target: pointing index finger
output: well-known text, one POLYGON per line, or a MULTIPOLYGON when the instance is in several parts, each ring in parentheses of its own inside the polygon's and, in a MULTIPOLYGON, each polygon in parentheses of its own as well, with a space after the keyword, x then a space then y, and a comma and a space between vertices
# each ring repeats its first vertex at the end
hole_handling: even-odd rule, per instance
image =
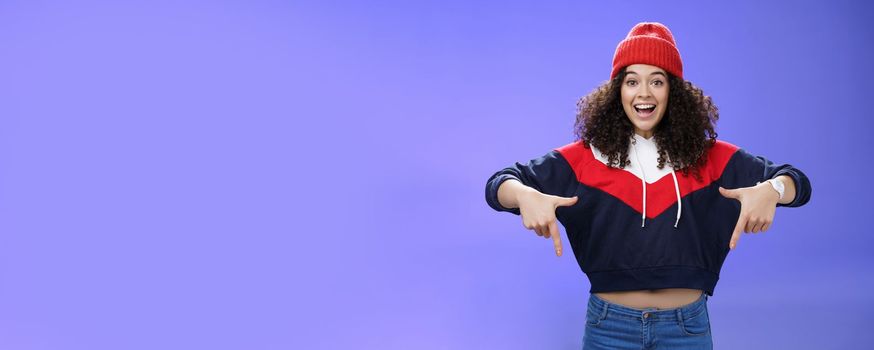
POLYGON ((730 240, 729 248, 731 249, 735 248, 743 230, 747 222, 747 218, 746 215, 741 215, 739 218, 730 240))
POLYGON ((560 257, 562 254, 562 246, 560 232, 558 229, 557 225, 554 221, 549 224, 549 228, 551 236, 553 240, 554 246, 556 253, 556 255, 560 257))

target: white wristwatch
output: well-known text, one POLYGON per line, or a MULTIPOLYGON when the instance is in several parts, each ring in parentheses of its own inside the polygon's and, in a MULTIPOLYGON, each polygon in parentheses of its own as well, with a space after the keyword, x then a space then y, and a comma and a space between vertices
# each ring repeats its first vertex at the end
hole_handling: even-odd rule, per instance
MULTIPOLYGON (((778 192, 779 196, 779 200, 782 200, 784 196, 785 191, 785 187, 782 181, 779 180, 775 178, 772 178, 765 181, 770 183, 772 187, 773 188, 778 192)), ((762 182, 758 182, 757 184, 758 184, 762 182)))

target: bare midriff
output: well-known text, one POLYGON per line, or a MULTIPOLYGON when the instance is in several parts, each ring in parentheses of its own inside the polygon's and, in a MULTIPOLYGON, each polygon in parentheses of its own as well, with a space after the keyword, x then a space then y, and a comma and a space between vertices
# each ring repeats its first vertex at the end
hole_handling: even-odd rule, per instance
POLYGON ((637 309, 652 308, 665 309, 681 307, 694 302, 700 298, 703 291, 698 289, 674 288, 669 288, 665 289, 641 290, 628 291, 610 292, 594 293, 599 297, 609 302, 637 309))

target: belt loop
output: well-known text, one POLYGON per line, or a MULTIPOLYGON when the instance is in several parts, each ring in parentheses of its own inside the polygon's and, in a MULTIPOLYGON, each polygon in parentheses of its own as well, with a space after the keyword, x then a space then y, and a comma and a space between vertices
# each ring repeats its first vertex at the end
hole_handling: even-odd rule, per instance
POLYGON ((602 310, 600 311, 599 318, 601 320, 605 320, 609 303, 609 302, 605 300, 603 300, 602 310))
POLYGON ((678 307, 676 310, 676 314, 677 318, 681 325, 683 324, 683 318, 682 307, 678 307))

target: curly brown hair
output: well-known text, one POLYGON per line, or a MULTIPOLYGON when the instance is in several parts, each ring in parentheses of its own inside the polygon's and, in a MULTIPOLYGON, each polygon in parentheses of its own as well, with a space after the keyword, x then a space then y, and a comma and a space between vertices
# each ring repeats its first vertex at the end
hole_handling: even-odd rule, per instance
MULTIPOLYGON (((652 131, 658 148, 658 169, 663 168, 669 158, 674 169, 688 175, 691 168, 696 179, 701 179, 699 167, 707 161, 707 151, 716 141, 715 124, 719 117, 718 109, 710 97, 705 95, 701 89, 689 82, 668 73, 669 88, 668 105, 664 116, 652 131)), ((621 85, 627 73, 623 68, 616 77, 606 82, 578 101, 575 128, 576 141, 582 141, 587 148, 593 145, 608 157, 608 166, 622 168, 629 164, 628 151, 634 130, 634 126, 626 115, 621 102, 621 85)))

